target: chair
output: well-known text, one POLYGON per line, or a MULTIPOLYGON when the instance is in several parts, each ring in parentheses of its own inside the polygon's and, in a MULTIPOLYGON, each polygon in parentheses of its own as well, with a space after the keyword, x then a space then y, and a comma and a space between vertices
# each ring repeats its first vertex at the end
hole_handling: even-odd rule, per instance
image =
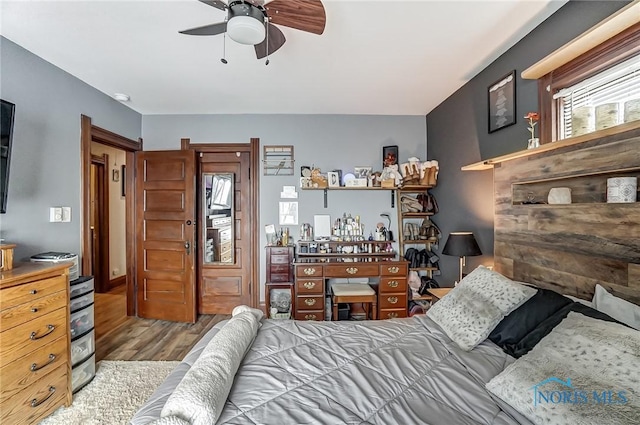
POLYGON ((338 316, 338 303, 369 303, 369 308, 367 312, 367 318, 370 314, 372 320, 377 320, 377 294, 368 284, 331 284, 333 314, 332 312, 332 320, 337 320, 338 316))

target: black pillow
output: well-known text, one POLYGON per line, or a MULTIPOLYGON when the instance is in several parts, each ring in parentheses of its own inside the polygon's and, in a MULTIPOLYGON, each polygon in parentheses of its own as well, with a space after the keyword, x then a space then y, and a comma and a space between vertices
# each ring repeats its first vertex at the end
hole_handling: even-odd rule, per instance
POLYGON ((543 321, 516 344, 507 344, 503 346, 503 350, 514 357, 519 358, 527 353, 543 338, 552 331, 554 327, 558 325, 571 311, 574 311, 593 318, 612 322, 621 323, 606 314, 592 308, 584 304, 577 302, 572 302, 565 306, 543 321))
POLYGON ((515 345, 534 329, 542 322, 551 316, 563 307, 573 302, 570 299, 548 289, 537 288, 537 293, 518 308, 505 317, 491 333, 488 338, 496 344, 504 349, 506 345, 515 345))

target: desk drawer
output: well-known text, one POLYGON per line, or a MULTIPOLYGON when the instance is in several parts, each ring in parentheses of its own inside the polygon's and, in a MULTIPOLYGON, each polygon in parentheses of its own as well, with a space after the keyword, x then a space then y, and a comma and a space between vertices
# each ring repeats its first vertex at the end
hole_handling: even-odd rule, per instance
POLYGON ((378 265, 373 264, 351 263, 347 263, 339 265, 335 264, 325 266, 325 276, 328 277, 377 277, 379 272, 378 265))
POLYGON ((290 251, 290 247, 268 247, 268 248, 270 252, 272 260, 274 256, 284 256, 287 260, 288 261, 290 251))
POLYGON ((298 296, 296 299, 296 312, 300 311, 301 313, 305 310, 311 310, 324 309, 324 300, 325 298, 323 293, 322 295, 318 295, 298 296))
POLYGON ((380 309, 396 309, 406 307, 408 302, 406 294, 402 295, 396 294, 379 294, 378 300, 378 304, 380 309))
POLYGON ((405 308, 403 309, 389 309, 381 310, 378 319, 383 320, 387 319, 402 318, 406 318, 407 316, 407 309, 405 308))
POLYGON ((295 320, 312 321, 324 321, 324 310, 310 310, 308 311, 296 311, 295 320))
POLYGON ((287 266, 290 262, 290 258, 288 254, 280 255, 275 255, 272 253, 270 257, 270 260, 271 264, 287 264, 287 266))
POLYGON ((66 291, 59 291, 50 295, 31 300, 12 308, 3 310, 0 314, 0 332, 45 315, 53 311, 66 306, 67 299, 67 295, 66 291))
POLYGON ((393 276, 406 277, 408 273, 408 263, 396 263, 394 264, 380 265, 380 275, 385 276, 393 276))
POLYGON ((407 280, 405 277, 399 278, 387 277, 383 277, 380 279, 379 290, 380 293, 407 293, 407 280))
POLYGON ((0 359, 2 359, 2 366, 26 355, 63 336, 66 336, 69 325, 66 312, 66 308, 59 309, 40 317, 2 332, 1 338, 3 343, 0 346, 0 359))
POLYGON ((323 267, 319 265, 296 265, 296 276, 305 277, 311 277, 315 276, 320 277, 323 275, 323 267))
POLYGON ((308 279, 298 278, 296 281, 296 293, 300 295, 316 294, 320 295, 324 295, 324 279, 308 279))
POLYGON ((45 375, 61 365, 66 364, 67 340, 64 336, 27 355, 15 361, 8 364, 3 364, 0 370, 0 382, 2 382, 2 391, 0 395, 0 402, 3 403, 8 398, 26 389, 45 375))
POLYGON ((61 275, 52 278, 44 279, 8 288, 2 290, 2 294, 0 310, 3 310, 50 295, 56 292, 64 291, 66 297, 67 275, 61 275))

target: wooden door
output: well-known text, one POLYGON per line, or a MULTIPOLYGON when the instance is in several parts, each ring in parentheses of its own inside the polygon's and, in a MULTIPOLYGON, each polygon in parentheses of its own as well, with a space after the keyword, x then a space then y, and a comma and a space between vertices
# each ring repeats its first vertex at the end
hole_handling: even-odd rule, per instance
MULTIPOLYGON (((199 255, 198 310, 200 314, 229 314, 234 307, 241 304, 252 305, 251 293, 253 272, 252 261, 252 231, 253 221, 258 219, 251 214, 253 192, 250 180, 251 151, 249 145, 239 145, 235 150, 228 146, 222 151, 213 153, 203 152, 200 157, 200 175, 208 173, 232 173, 234 177, 234 210, 233 223, 234 261, 229 264, 204 264, 202 250, 199 255)), ((204 232, 206 219, 202 205, 203 196, 199 196, 199 224, 201 228, 199 232, 199 246, 204 247, 204 232)), ((205 193, 200 189, 199 194, 205 193)))
POLYGON ((139 317, 192 323, 196 321, 196 304, 194 247, 195 237, 195 151, 176 151, 136 152, 136 252, 137 274, 137 300, 139 317))

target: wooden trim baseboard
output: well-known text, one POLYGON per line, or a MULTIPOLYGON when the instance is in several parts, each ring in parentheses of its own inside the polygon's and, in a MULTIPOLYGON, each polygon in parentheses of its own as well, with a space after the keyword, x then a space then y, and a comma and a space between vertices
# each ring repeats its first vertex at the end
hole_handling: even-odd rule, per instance
POLYGON ((109 286, 109 290, 111 290, 119 286, 126 284, 126 275, 122 275, 110 280, 108 286, 109 286))

